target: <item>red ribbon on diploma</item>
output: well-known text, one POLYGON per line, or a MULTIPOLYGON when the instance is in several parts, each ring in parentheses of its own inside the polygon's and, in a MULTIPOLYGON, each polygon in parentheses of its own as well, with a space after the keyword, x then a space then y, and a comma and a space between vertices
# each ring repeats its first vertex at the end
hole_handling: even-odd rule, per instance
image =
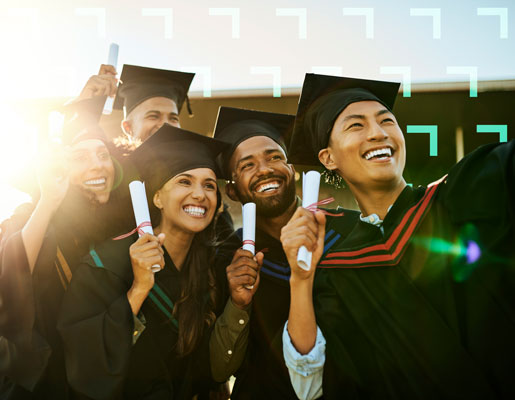
POLYGON ((343 212, 335 214, 322 209, 318 209, 318 206, 322 205, 326 205, 331 203, 335 200, 333 197, 331 197, 324 199, 312 204, 305 208, 313 212, 317 211, 317 210, 322 212, 323 214, 331 216, 343 216, 344 214, 343 212))
POLYGON ((132 235, 137 232, 141 236, 145 234, 142 229, 144 227, 150 227, 151 225, 152 224, 148 221, 145 221, 140 224, 135 228, 129 232, 125 234, 113 238, 113 240, 120 240, 128 237, 132 235))
POLYGON ((251 240, 244 240, 243 243, 243 245, 247 244, 255 246, 255 242, 251 240))

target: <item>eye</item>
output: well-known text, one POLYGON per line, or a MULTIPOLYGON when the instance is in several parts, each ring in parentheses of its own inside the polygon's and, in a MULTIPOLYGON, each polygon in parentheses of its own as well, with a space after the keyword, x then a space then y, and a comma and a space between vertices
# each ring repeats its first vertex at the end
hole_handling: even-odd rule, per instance
POLYGON ((98 154, 98 158, 103 161, 105 161, 109 159, 110 158, 110 154, 108 152, 104 151, 103 151, 99 153, 98 154))
POLYGON ((283 157, 282 156, 277 154, 278 155, 273 155, 270 159, 273 161, 282 161, 283 159, 283 157))
POLYGON ((158 119, 159 116, 156 114, 149 114, 148 116, 147 114, 147 119, 149 119, 153 120, 158 119))
POLYGON ((178 122, 179 120, 179 119, 177 115, 174 115, 170 117, 169 120, 173 122, 178 122))
POLYGON ((216 184, 215 184, 211 182, 208 182, 205 184, 205 188, 209 190, 216 190, 216 184))
POLYGON ((190 180, 186 178, 183 178, 179 180, 178 183, 182 185, 188 186, 192 183, 191 182, 190 180))
POLYGON ((82 162, 86 162, 88 159, 87 155, 83 154, 79 154, 71 157, 72 162, 80 163, 82 162))
POLYGON ((346 130, 355 128, 359 128, 363 127, 363 124, 357 122, 355 123, 354 123, 347 128, 348 129, 346 130))
POLYGON ((250 163, 246 163, 241 166, 241 170, 246 170, 250 168, 254 165, 252 162, 248 162, 250 163))

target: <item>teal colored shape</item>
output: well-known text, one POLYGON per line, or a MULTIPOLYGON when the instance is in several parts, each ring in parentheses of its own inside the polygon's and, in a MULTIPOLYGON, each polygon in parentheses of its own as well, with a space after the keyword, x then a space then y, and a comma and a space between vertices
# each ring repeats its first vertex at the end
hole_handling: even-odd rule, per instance
POLYGON ((506 125, 477 125, 477 132, 480 133, 495 133, 495 132, 499 133, 499 142, 502 143, 507 142, 507 130, 508 126, 506 125))
POLYGON ((407 133, 429 133, 430 137, 430 147, 429 156, 438 156, 438 125, 407 125, 407 133))

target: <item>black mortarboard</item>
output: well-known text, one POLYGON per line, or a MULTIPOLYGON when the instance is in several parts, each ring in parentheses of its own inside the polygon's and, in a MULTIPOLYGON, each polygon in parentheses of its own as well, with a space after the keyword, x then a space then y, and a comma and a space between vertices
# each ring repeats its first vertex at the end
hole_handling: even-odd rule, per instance
MULTIPOLYGON (((124 64, 120 78, 120 81, 113 107, 115 109, 121 109, 125 107, 126 116, 138 105, 149 98, 158 97, 163 97, 172 99, 176 103, 179 113, 184 102, 187 98, 188 91, 195 74, 191 73, 159 69, 130 65, 124 64)), ((191 113, 188 102, 188 111, 191 113)))
POLYGON ((180 173, 189 170, 199 168, 209 168, 218 174, 215 160, 218 154, 229 145, 221 141, 166 124, 164 124, 157 132, 144 142, 130 154, 130 159, 136 168, 147 189, 147 195, 151 196, 170 179, 180 173))
POLYGON ((256 136, 267 136, 276 142, 286 151, 286 141, 288 140, 292 130, 295 117, 292 115, 250 110, 221 106, 219 110, 213 136, 218 139, 230 144, 230 147, 224 151, 219 157, 219 163, 223 179, 231 180, 231 175, 227 170, 226 166, 237 146, 246 139, 256 136))
POLYGON ((65 116, 63 127, 62 143, 68 145, 72 145, 80 141, 90 139, 98 139, 107 142, 107 138, 99 123, 107 96, 99 96, 64 105, 61 110, 65 116))
POLYGON ((400 83, 351 78, 321 75, 308 73, 305 78, 298 106, 294 129, 289 148, 289 158, 291 162, 306 165, 319 165, 318 155, 319 151, 327 147, 331 131, 335 121, 340 113, 349 105, 356 102, 370 100, 379 102, 392 111, 400 83))

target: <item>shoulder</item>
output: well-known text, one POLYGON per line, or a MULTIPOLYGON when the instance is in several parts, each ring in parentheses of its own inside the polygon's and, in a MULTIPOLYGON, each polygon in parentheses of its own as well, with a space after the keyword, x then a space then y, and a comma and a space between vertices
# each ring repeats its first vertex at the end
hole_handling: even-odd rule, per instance
POLYGON ((128 280, 132 279, 132 270, 130 262, 129 250, 131 245, 135 242, 135 235, 121 240, 115 240, 109 239, 97 245, 92 245, 89 250, 88 254, 83 258, 83 263, 95 268, 105 269, 123 279, 128 280))
POLYGON ((326 232, 332 229, 340 233, 344 233, 352 229, 359 219, 360 212, 355 210, 346 209, 339 207, 335 209, 323 209, 326 213, 326 232))

